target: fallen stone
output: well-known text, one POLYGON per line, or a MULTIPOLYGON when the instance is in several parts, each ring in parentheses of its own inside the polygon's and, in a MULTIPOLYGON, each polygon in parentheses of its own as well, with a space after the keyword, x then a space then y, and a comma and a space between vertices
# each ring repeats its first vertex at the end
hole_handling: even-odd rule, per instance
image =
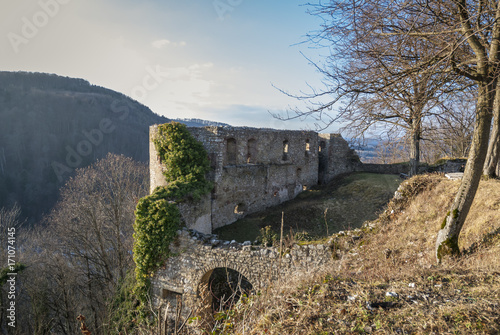
POLYGON ((394 292, 386 292, 386 296, 391 297, 393 297, 397 298, 398 296, 398 294, 394 292))
POLYGON ((454 173, 449 173, 445 174, 446 177, 451 180, 461 180, 464 174, 463 172, 458 172, 454 173))

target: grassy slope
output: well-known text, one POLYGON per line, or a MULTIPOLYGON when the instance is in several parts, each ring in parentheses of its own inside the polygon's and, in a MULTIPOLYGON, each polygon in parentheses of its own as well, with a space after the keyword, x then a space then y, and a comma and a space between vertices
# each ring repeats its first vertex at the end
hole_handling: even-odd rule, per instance
POLYGON ((392 200, 387 209, 378 219, 367 224, 361 229, 331 237, 340 258, 338 268, 318 270, 316 278, 283 278, 281 282, 247 303, 236 306, 233 315, 225 319, 222 333, 233 334, 474 334, 500 334, 500 180, 482 181, 460 240, 463 256, 459 259, 446 259, 442 265, 436 266, 434 258, 434 242, 441 223, 459 185, 458 181, 450 181, 437 175, 415 177, 405 182, 403 192, 404 198, 398 201, 392 200), (388 291, 397 294, 388 297, 388 291))
POLYGON ((284 212, 284 232, 288 235, 291 229, 294 233, 306 233, 314 238, 326 237, 325 212, 327 208, 326 219, 329 234, 344 230, 358 228, 367 220, 373 220, 392 197, 401 180, 398 176, 391 175, 364 173, 355 173, 345 177, 340 177, 325 186, 319 186, 301 193, 298 197, 279 206, 268 209, 262 212, 250 215, 230 225, 221 228, 215 231, 221 239, 243 242, 247 240, 254 241, 259 234, 261 227, 271 226, 274 232, 280 234, 282 212, 284 212))

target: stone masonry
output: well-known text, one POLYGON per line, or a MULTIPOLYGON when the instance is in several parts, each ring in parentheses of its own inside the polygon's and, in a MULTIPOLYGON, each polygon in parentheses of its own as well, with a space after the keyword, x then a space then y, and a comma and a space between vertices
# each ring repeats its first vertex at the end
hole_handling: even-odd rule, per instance
MULTIPOLYGON (((152 292, 153 302, 156 307, 171 305, 170 318, 176 312, 176 306, 180 308, 181 316, 185 319, 195 312, 200 302, 200 288, 207 283, 216 268, 229 268, 244 276, 255 290, 260 290, 277 281, 289 278, 298 273, 302 274, 313 273, 322 267, 333 266, 337 262, 330 243, 315 245, 294 245, 281 257, 278 248, 253 245, 249 242, 241 243, 218 240, 216 235, 211 234, 213 229, 229 224, 244 216, 291 199, 304 190, 317 184, 326 184, 338 175, 355 171, 383 173, 407 173, 408 166, 404 164, 383 165, 379 164, 362 164, 354 151, 350 149, 346 141, 339 134, 320 134, 310 131, 294 131, 248 128, 220 127, 188 128, 193 136, 203 144, 209 155, 211 170, 207 178, 215 185, 212 192, 196 202, 188 202, 178 205, 187 228, 178 232, 178 238, 169 246, 174 256, 169 258, 162 268, 156 272, 152 279, 152 292), (181 300, 182 306, 176 305, 181 300)), ((164 168, 159 160, 154 145, 150 140, 150 167, 151 191, 165 183, 162 172, 164 168)), ((158 136, 157 126, 151 126, 150 137, 158 136)))
POLYGON ((310 245, 294 245, 289 252, 280 257, 279 249, 274 247, 252 246, 249 242, 241 243, 218 240, 216 235, 204 234, 185 228, 178 233, 177 240, 170 246, 171 250, 176 256, 169 258, 164 267, 157 271, 152 280, 152 293, 154 306, 165 306, 168 302, 172 307, 177 305, 177 297, 182 298, 182 316, 185 318, 195 311, 200 302, 200 289, 202 284, 207 284, 214 269, 219 268, 230 268, 242 274, 252 285, 255 291, 261 290, 279 279, 290 278, 298 273, 304 274, 317 272, 319 268, 334 265, 336 261, 333 256, 332 248, 328 244, 310 245))
MULTIPOLYGON (((311 131, 298 131, 210 126, 199 128, 188 128, 192 135, 204 145, 209 157, 211 169, 207 177, 214 185, 212 192, 198 201, 184 202, 178 206, 187 228, 179 232, 176 241, 170 245, 173 255, 152 278, 152 296, 155 307, 170 306, 170 319, 178 306, 184 320, 196 311, 201 302, 200 290, 209 280, 215 269, 225 268, 237 271, 258 291, 279 280, 289 279, 297 273, 304 274, 317 272, 319 268, 334 265, 336 261, 330 244, 318 245, 294 245, 282 256, 277 248, 251 245, 250 242, 241 243, 218 240, 212 233, 213 229, 227 225, 247 215, 294 198, 301 192, 317 184, 326 184, 339 175, 355 171, 402 173, 403 165, 385 166, 373 164, 363 165, 355 152, 339 134, 321 134, 311 131), (182 305, 177 305, 180 300, 182 305)), ((154 144, 150 139, 150 183, 152 192, 157 186, 166 185, 163 175, 164 167, 159 160, 154 144)), ((158 136, 157 125, 150 128, 151 140, 158 136)))
MULTIPOLYGON (((192 135, 203 144, 208 153, 211 165, 211 171, 207 177, 214 185, 213 192, 195 203, 184 203, 179 206, 187 227, 209 234, 215 229, 232 223, 248 214, 257 212, 294 198, 301 192, 319 183, 326 183, 341 174, 360 170, 361 163, 354 151, 350 149, 346 141, 339 134, 321 134, 311 131, 300 131, 229 127, 203 127, 199 128, 188 128, 192 135)), ((152 192, 157 186, 166 185, 162 173, 164 168, 159 160, 153 143, 150 140, 150 183, 152 192)), ((150 137, 158 136, 157 126, 151 126, 150 137)))

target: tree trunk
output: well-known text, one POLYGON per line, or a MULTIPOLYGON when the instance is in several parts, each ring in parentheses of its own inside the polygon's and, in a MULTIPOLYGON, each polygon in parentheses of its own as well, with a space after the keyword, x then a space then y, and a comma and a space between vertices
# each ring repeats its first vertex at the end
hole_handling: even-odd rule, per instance
POLYGON ((492 115, 492 103, 493 99, 492 92, 496 85, 490 85, 493 83, 479 82, 478 95, 474 133, 467 163, 465 169, 461 184, 450 210, 447 214, 437 238, 436 245, 436 257, 439 264, 443 256, 448 255, 459 255, 458 238, 475 196, 482 174, 485 158, 487 153, 492 115))
POLYGON ((500 151, 500 90, 497 86, 493 108, 494 118, 494 122, 491 136, 488 148, 487 155, 484 167, 483 174, 490 177, 494 178, 498 176, 497 167, 499 163, 500 151))
POLYGON ((414 175, 418 174, 418 170, 420 159, 420 149, 421 127, 421 121, 419 118, 415 118, 412 123, 411 127, 410 162, 410 176, 414 176, 414 175))

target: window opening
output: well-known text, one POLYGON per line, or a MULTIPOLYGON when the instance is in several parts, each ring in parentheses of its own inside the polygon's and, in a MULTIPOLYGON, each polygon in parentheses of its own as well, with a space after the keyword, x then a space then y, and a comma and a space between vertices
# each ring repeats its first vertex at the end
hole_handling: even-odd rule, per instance
POLYGON ((282 160, 286 161, 287 159, 288 161, 289 144, 288 140, 284 140, 283 143, 283 151, 282 160))
POLYGON ((322 152, 325 148, 326 144, 325 141, 321 141, 319 147, 319 152, 322 152))
POLYGON ((226 142, 226 165, 235 165, 236 163, 236 153, 237 149, 236 144, 236 140, 233 138, 228 138, 226 142))
POLYGON ((247 209, 246 205, 242 203, 239 203, 239 204, 235 206, 234 211, 235 214, 241 215, 245 214, 245 213, 247 209))
POLYGON ((255 164, 257 161, 257 152, 258 154, 257 147, 257 141, 254 139, 249 139, 247 145, 247 163, 251 164, 255 164))

